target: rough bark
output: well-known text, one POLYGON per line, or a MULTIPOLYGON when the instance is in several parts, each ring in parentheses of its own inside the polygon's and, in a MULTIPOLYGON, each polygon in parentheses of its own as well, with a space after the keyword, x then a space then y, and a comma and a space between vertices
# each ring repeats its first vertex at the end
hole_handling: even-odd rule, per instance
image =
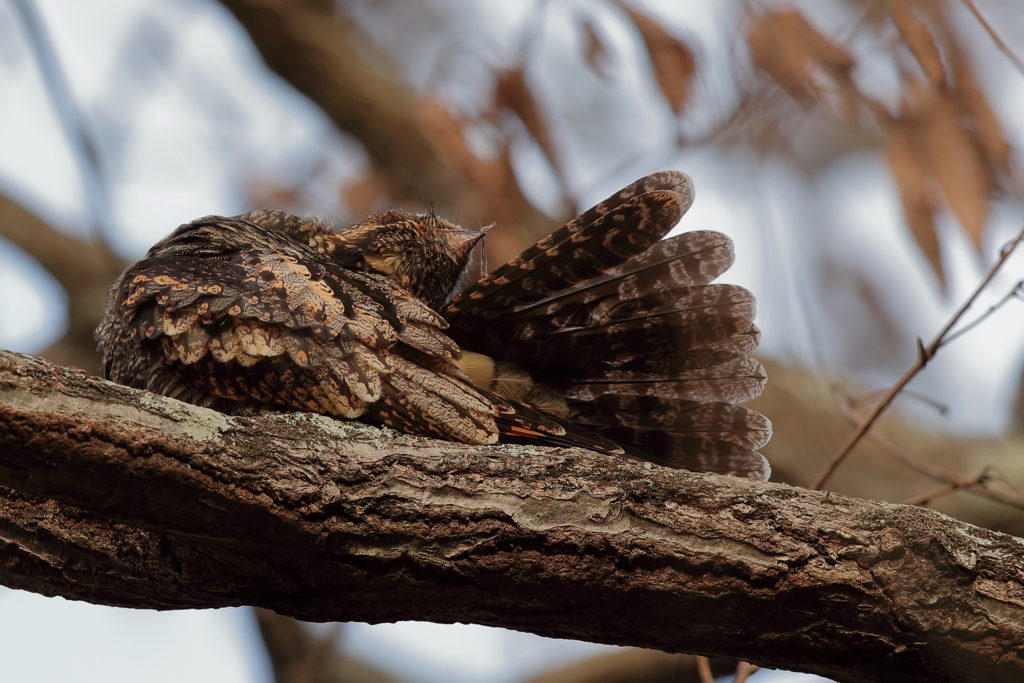
MULTIPOLYGON (((1007 504, 968 489, 935 501, 932 508, 976 525, 1018 536, 1024 536, 1024 513, 1020 491, 1024 484, 1024 434, 1011 434, 994 438, 970 438, 956 435, 901 417, 895 409, 873 428, 872 436, 862 441, 828 484, 829 488, 850 496, 900 502, 940 487, 946 480, 928 476, 904 464, 892 451, 874 440, 877 435, 899 446, 905 455, 929 470, 937 470, 964 481, 993 466, 1000 480, 992 480, 990 489, 1014 504, 1007 504)), ((762 358, 769 380, 763 395, 748 405, 773 419, 774 438, 762 451, 772 464, 774 479, 799 486, 811 484, 856 424, 841 411, 834 387, 835 379, 762 358)))
POLYGON ((0 351, 0 580, 10 587, 106 604, 157 609, 255 605, 306 620, 473 622, 552 636, 737 658, 761 665, 820 673, 839 681, 1020 681, 1024 669, 1024 542, 922 509, 860 500, 792 487, 676 471, 584 451, 510 447, 481 448, 421 439, 306 414, 233 418, 114 384, 20 354, 0 351))

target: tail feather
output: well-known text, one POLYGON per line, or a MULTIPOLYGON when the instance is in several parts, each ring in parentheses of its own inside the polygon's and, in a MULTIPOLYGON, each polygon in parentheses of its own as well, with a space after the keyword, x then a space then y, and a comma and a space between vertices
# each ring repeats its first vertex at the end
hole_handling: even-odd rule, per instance
POLYGON ((657 292, 709 284, 731 266, 734 260, 734 250, 732 240, 724 234, 712 231, 694 231, 659 241, 642 253, 601 275, 574 286, 566 288, 529 304, 515 306, 516 315, 552 304, 560 305, 569 300, 587 303, 600 297, 615 296, 624 299, 635 299, 657 292))
POLYGON ((606 394, 676 398, 695 401, 718 401, 732 403, 743 403, 759 396, 766 382, 766 374, 758 361, 743 354, 733 354, 731 358, 707 367, 697 367, 673 373, 645 373, 617 370, 607 372, 594 379, 557 385, 568 398, 580 401, 594 401, 606 394))
POLYGON ((732 450, 709 435, 683 434, 658 430, 623 428, 594 428, 598 432, 615 441, 626 445, 627 454, 665 466, 700 472, 708 472, 743 477, 765 481, 770 478, 771 469, 767 459, 755 450, 732 450))
MULTIPOLYGON (((752 323, 756 310, 753 296, 745 288, 729 285, 687 286, 626 298, 616 291, 604 292, 597 296, 592 292, 577 295, 509 318, 475 334, 469 341, 477 344, 484 338, 492 353, 529 369, 542 372, 553 379, 571 376, 586 379, 636 360, 661 372, 666 371, 664 356, 671 362, 685 362, 692 355, 708 348, 747 352, 755 348, 760 334, 752 323)), ((616 282, 609 282, 606 287, 614 287, 616 282)))
POLYGON ((583 329, 561 336, 556 342, 514 344, 503 349, 503 358, 541 375, 549 383, 562 383, 570 381, 591 379, 613 370, 656 373, 672 372, 676 368, 685 366, 687 359, 680 356, 703 351, 740 352, 745 353, 756 348, 760 333, 751 322, 741 318, 729 318, 704 326, 681 325, 635 326, 624 323, 599 330, 583 329))
POLYGON ((591 402, 570 401, 570 406, 577 411, 574 422, 594 427, 621 427, 669 431, 679 433, 713 434, 717 442, 732 449, 751 450, 764 446, 771 437, 771 423, 763 416, 752 410, 724 402, 705 402, 653 396, 635 396, 606 394, 591 402))
POLYGON ((732 285, 708 285, 659 291, 641 297, 626 299, 619 296, 611 296, 586 303, 567 301, 562 306, 524 317, 513 323, 496 327, 502 332, 511 335, 515 341, 587 330, 609 330, 627 325, 634 328, 646 326, 675 325, 704 326, 709 320, 734 318, 752 321, 756 310, 755 299, 746 289, 732 285))
POLYGON ((769 441, 772 432, 771 423, 757 412, 728 403, 691 401, 653 397, 635 397, 607 395, 594 402, 570 401, 570 405, 579 411, 576 422, 625 446, 627 453, 664 465, 698 471, 714 472, 765 480, 771 475, 768 463, 757 451, 769 441))

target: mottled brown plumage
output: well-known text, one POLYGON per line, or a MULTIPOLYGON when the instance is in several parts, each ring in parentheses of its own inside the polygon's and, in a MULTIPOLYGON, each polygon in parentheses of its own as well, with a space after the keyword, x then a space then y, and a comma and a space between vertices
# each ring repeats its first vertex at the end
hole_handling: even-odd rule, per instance
POLYGON ((376 217, 377 236, 362 222, 343 235, 331 235, 319 221, 298 218, 281 211, 257 211, 234 218, 208 217, 185 225, 150 250, 145 258, 129 267, 112 289, 104 319, 97 331, 106 376, 115 381, 232 413, 262 409, 306 410, 344 418, 370 418, 410 433, 481 444, 498 440, 494 415, 510 408, 473 388, 454 363, 461 351, 442 331, 448 325, 424 300, 442 301, 454 285, 475 237, 430 217, 389 211, 376 217), (421 272, 391 260, 403 248, 435 263, 461 253, 462 263, 451 264, 451 278, 423 278, 421 272))
POLYGON ((762 366, 746 354, 758 346, 759 332, 752 322, 755 310, 753 295, 738 286, 709 284, 733 263, 733 250, 730 238, 711 231, 692 232, 661 240, 693 202, 692 181, 682 173, 664 172, 643 178, 575 219, 459 296, 442 311, 452 327, 447 331, 460 345, 517 365, 545 383, 545 390, 563 398, 570 422, 615 441, 629 454, 674 467, 767 479, 771 469, 757 450, 771 438, 771 424, 761 414, 735 404, 757 398, 766 382, 762 366))
POLYGON ((382 423, 409 433, 481 444, 504 440, 584 447, 645 458, 670 466, 767 478, 767 464, 755 450, 767 441, 771 427, 761 415, 735 405, 759 394, 765 378, 760 365, 745 354, 757 345, 753 298, 740 287, 708 284, 732 263, 731 242, 715 232, 694 232, 660 242, 692 202, 692 188, 686 175, 669 172, 647 176, 579 217, 453 299, 451 295, 480 236, 435 217, 386 210, 333 234, 321 222, 278 211, 258 211, 233 218, 207 217, 181 227, 124 273, 113 289, 104 320, 97 332, 108 378, 227 412, 267 409, 303 410, 382 423))

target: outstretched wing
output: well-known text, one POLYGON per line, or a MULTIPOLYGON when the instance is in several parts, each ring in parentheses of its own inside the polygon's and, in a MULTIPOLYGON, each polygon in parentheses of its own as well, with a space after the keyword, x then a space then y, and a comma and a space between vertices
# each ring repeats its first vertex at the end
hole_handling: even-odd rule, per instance
POLYGON ((733 263, 733 250, 730 238, 711 231, 698 231, 659 241, 676 223, 681 212, 692 200, 692 186, 683 174, 663 173, 639 181, 555 233, 546 248, 533 247, 452 302, 445 312, 455 339, 466 348, 516 363, 567 400, 572 422, 621 444, 627 453, 672 466, 765 479, 770 474, 766 460, 755 451, 769 440, 772 428, 766 417, 736 404, 759 396, 766 380, 762 366, 747 354, 756 347, 760 335, 753 323, 754 299, 743 287, 709 284, 733 263), (606 244, 627 245, 613 250, 606 244))
POLYGON ((517 311, 520 307, 601 275, 640 254, 658 242, 677 222, 693 202, 692 182, 684 173, 668 171, 647 176, 585 212, 490 274, 452 300, 442 312, 452 325, 452 334, 460 337, 517 311))
POLYGON ((97 335, 103 349, 106 374, 113 380, 229 412, 262 408, 312 411, 347 418, 366 416, 412 433, 472 443, 495 442, 494 404, 471 386, 453 363, 460 350, 442 331, 447 324, 427 306, 377 274, 338 267, 302 245, 258 228, 246 220, 213 217, 185 226, 121 276, 97 335), (216 244, 218 230, 235 235, 252 231, 251 248, 230 249, 198 248, 193 245, 216 244))

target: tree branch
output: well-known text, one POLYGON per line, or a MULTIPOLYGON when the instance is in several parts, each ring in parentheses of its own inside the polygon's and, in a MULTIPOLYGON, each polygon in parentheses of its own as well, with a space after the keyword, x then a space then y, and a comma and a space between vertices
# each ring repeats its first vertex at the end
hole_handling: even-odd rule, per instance
POLYGON ((742 659, 756 664, 813 672, 841 681, 1019 681, 1024 669, 1024 542, 919 508, 870 502, 780 485, 681 472, 579 450, 471 446, 426 440, 309 414, 232 417, 120 386, 27 356, 0 351, 0 581, 8 586, 105 604, 162 609, 252 604, 306 620, 473 622, 559 637, 742 659))
POLYGON ((397 74, 385 75, 389 67, 386 55, 372 54, 372 42, 354 23, 342 18, 333 3, 319 0, 220 0, 246 30, 268 67, 320 107, 339 129, 356 136, 394 193, 394 199, 433 206, 443 214, 458 215, 463 225, 480 226, 499 222, 498 228, 489 235, 489 251, 501 263, 558 227, 558 223, 532 206, 521 192, 507 153, 493 161, 482 160, 472 153, 464 137, 463 125, 444 106, 410 87, 397 74))
POLYGON ((41 354, 51 360, 67 365, 74 365, 95 373, 99 371, 99 357, 92 334, 102 314, 109 289, 126 264, 113 253, 106 244, 99 240, 87 241, 62 233, 7 196, 0 194, 0 234, 31 256, 58 281, 68 296, 69 327, 62 339, 41 354))
MULTIPOLYGON (((996 467, 1018 489, 1024 486, 1024 434, 984 438, 959 437, 901 416, 898 411, 884 416, 872 433, 872 438, 858 445, 858 456, 838 470, 829 487, 834 491, 850 496, 895 502, 910 499, 951 480, 941 476, 950 474, 952 479, 965 480, 990 467, 996 467), (910 467, 907 462, 911 458, 928 463, 928 469, 910 467)), ((773 479, 799 486, 809 486, 828 458, 848 436, 851 428, 850 417, 831 382, 813 372, 783 365, 761 357, 770 380, 761 397, 750 403, 750 407, 769 416, 774 424, 774 438, 763 450, 773 467, 773 479)), ((1019 508, 994 502, 971 491, 964 491, 937 501, 929 507, 979 526, 1018 536, 1024 536, 1024 516, 1019 508)), ((1014 495, 1014 487, 999 489, 1008 496, 1014 495)))

